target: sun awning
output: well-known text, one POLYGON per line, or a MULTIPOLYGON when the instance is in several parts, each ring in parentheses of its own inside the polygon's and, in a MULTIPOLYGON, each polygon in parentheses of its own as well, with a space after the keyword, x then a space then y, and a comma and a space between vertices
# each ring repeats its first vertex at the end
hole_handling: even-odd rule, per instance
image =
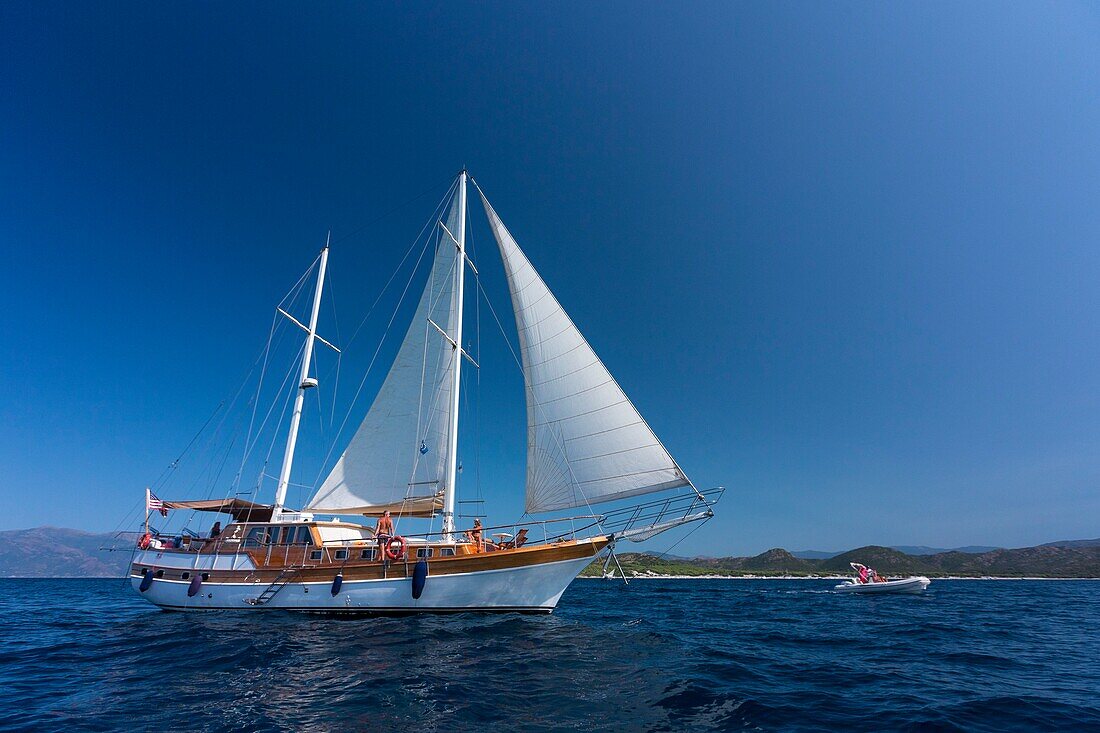
POLYGON ((227 498, 229 499, 184 501, 164 501, 163 506, 168 509, 188 509, 229 514, 238 522, 266 522, 271 521, 273 513, 273 506, 260 504, 237 498, 227 498))

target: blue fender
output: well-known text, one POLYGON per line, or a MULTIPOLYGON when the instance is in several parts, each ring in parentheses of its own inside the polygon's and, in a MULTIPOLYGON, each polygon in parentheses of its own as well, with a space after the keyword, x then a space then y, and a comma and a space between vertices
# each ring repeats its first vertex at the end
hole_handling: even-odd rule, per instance
POLYGON ((196 573, 192 578, 189 584, 187 592, 187 597, 193 597, 200 592, 203 579, 201 574, 196 573))
POLYGON ((333 597, 339 594, 343 581, 342 571, 336 575, 333 580, 330 592, 333 597))
POLYGON ((142 579, 138 588, 141 593, 145 592, 151 587, 154 577, 154 576, 150 568, 145 568, 142 572, 142 579))
POLYGON ((420 559, 415 565, 412 578, 412 599, 419 599, 423 592, 426 582, 428 574, 428 565, 425 559, 420 559))

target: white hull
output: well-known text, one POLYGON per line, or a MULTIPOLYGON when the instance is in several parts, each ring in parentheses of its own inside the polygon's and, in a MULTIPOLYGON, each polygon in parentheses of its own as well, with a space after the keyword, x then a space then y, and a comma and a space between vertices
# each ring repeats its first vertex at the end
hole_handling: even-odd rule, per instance
MULTIPOLYGON (((182 611, 275 609, 329 613, 379 614, 392 613, 486 611, 551 612, 570 583, 593 558, 589 557, 512 568, 428 577, 421 598, 412 599, 412 578, 344 581, 338 594, 331 595, 332 582, 290 582, 261 606, 252 603, 269 585, 265 582, 205 582, 193 597, 188 597, 189 582, 184 580, 155 579, 142 596, 147 600, 165 609, 182 611)), ((141 575, 131 575, 131 585, 140 594, 141 575)))
POLYGON ((835 587, 834 591, 845 593, 876 594, 892 593, 899 594, 908 594, 919 593, 925 590, 931 582, 927 577, 916 576, 910 578, 882 583, 869 583, 861 584, 854 581, 848 581, 835 587))

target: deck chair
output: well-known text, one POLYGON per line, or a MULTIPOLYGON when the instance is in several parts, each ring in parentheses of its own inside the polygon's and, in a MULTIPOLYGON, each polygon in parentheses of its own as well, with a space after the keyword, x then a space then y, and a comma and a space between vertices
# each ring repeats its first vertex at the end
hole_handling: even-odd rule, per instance
POLYGON ((522 528, 517 533, 513 539, 501 544, 500 549, 515 549, 523 546, 527 539, 528 530, 526 528, 522 528))

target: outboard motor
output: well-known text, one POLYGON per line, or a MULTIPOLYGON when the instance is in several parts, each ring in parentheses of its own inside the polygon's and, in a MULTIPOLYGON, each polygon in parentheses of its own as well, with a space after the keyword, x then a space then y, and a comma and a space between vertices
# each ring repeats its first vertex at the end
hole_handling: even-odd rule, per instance
POLYGON ((425 559, 420 559, 415 565, 412 578, 412 597, 414 600, 420 598, 423 592, 428 574, 428 565, 425 559))

